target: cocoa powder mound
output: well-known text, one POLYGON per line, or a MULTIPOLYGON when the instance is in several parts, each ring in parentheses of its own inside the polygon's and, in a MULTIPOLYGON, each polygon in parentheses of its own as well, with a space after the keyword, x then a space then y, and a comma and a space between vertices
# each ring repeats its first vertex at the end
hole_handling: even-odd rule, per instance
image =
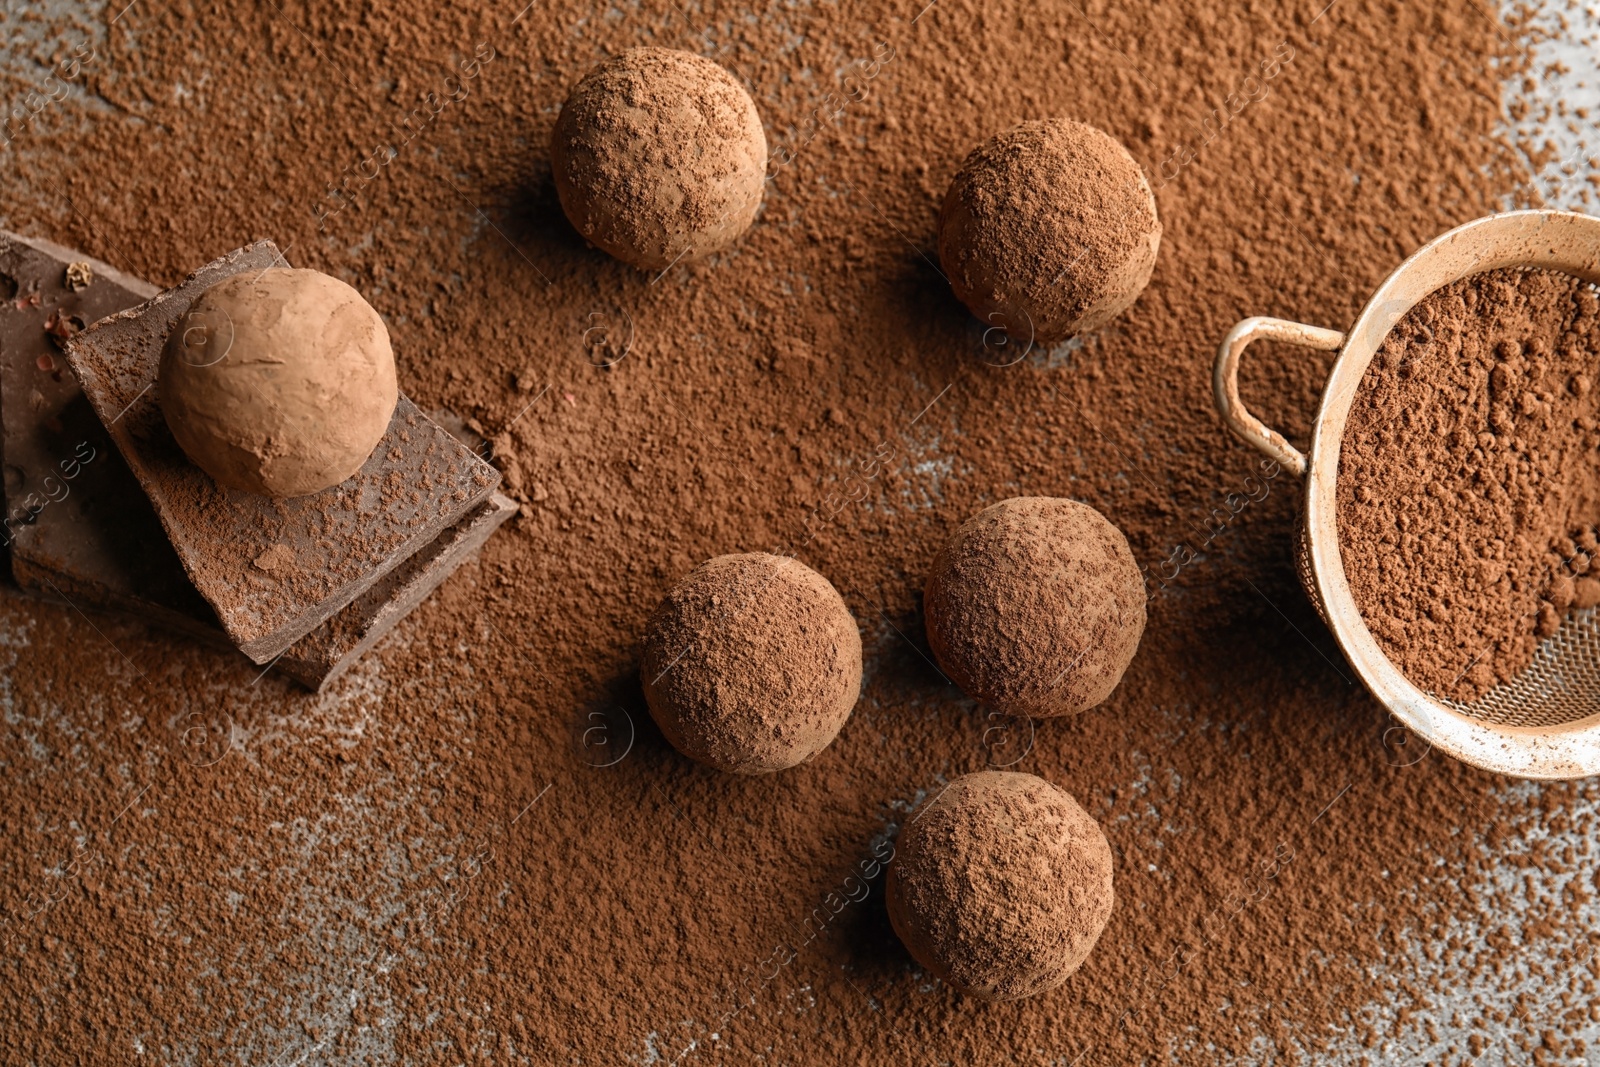
POLYGON ((957 778, 904 829, 886 884, 887 910, 896 931, 915 957, 959 992, 987 1001, 1015 1000, 1055 989, 1076 972, 1093 949, 1114 906, 1112 854, 1099 827, 1069 794, 1032 774, 988 771, 957 778))
POLYGON ((1389 657, 1421 689, 1466 702, 1515 677, 1531 663, 1538 639, 1553 634, 1569 609, 1600 605, 1600 579, 1588 575, 1600 516, 1600 401, 1592 386, 1600 369, 1600 304, 1593 287, 1569 276, 1545 271, 1496 270, 1462 279, 1429 295, 1406 315, 1381 345, 1360 383, 1343 439, 1337 484, 1340 548, 1352 593, 1367 625, 1389 657))
MULTIPOLYGON (((7 16, 40 61, 0 78, 7 100, 49 100, 6 147, 5 228, 50 236, 160 284, 261 233, 364 293, 389 324, 402 391, 427 410, 450 406, 493 442, 524 511, 332 691, 317 698, 138 623, 0 597, 0 942, 0 1061, 668 1063, 1143 1062, 1581 1061, 1595 1048, 1595 782, 1512 785, 1410 744, 1358 686, 1299 590, 1292 563, 1298 489, 1222 428, 1209 395, 1214 346, 1240 316, 1266 314, 1343 327, 1403 256, 1448 227, 1496 210, 1527 176, 1499 136, 1501 75, 1529 67, 1484 8, 1390 2, 1122 5, 945 0, 923 11, 881 3, 630 6, 324 3, 123 5, 78 23, 7 16), (884 864, 911 812, 958 775, 1003 765, 1060 783, 1105 830, 1119 899, 1095 952, 1062 989, 973 1012, 901 948, 883 906, 884 864), (938 205, 966 150, 1016 122, 1064 114, 1117 136, 1151 176, 1165 229, 1152 283, 1128 313, 1097 334, 1001 367, 935 267, 938 205), (1100 712, 1036 724, 990 716, 938 677, 920 640, 920 590, 934 555, 966 517, 1017 494, 1082 499, 1123 529, 1154 593, 1139 655, 1100 712), (832 580, 866 628, 864 697, 834 743, 805 766, 757 780, 703 769, 672 750, 651 724, 638 681, 640 638, 652 607, 697 560, 757 546, 798 555, 832 580), (734 72, 755 98, 775 149, 761 218, 730 253, 654 280, 587 247, 561 214, 545 148, 565 93, 600 59, 643 44, 690 49, 734 72)), ((1253 411, 1297 441, 1307 433, 1328 362, 1271 344, 1252 351, 1241 382, 1253 411)))

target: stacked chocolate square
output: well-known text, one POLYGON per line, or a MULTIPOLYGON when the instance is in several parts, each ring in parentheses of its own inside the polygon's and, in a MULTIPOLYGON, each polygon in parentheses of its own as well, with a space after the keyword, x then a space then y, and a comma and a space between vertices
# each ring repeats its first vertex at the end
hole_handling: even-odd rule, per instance
POLYGON ((162 623, 273 666, 315 691, 343 672, 461 565, 517 507, 498 491, 500 475, 471 448, 400 394, 386 433, 355 476, 305 497, 273 498, 222 486, 187 458, 170 433, 158 402, 157 373, 168 334, 200 294, 225 277, 287 266, 276 246, 264 240, 206 265, 175 288, 163 291, 58 245, 0 232, 0 390, 6 509, 0 540, 9 550, 14 578, 21 589, 86 610, 119 611, 162 623))

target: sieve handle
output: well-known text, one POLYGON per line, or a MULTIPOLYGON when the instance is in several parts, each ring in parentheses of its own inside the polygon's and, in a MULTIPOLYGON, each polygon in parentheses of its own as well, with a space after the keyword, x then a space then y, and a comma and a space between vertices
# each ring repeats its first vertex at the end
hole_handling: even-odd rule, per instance
POLYGON ((1244 349, 1252 342, 1259 339, 1278 341, 1323 351, 1339 350, 1346 337, 1342 332, 1291 321, 1266 317, 1253 317, 1241 321, 1234 326, 1220 346, 1214 367, 1213 381, 1215 402, 1219 412, 1233 433, 1298 476, 1304 477, 1308 464, 1307 458, 1281 435, 1264 424, 1247 410, 1239 394, 1238 369, 1244 349))

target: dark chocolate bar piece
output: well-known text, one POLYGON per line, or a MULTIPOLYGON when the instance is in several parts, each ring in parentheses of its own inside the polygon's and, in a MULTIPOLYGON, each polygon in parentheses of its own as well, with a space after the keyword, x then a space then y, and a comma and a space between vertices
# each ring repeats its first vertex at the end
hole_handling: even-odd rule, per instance
POLYGON ((220 258, 147 302, 98 321, 67 342, 67 358, 93 408, 148 497, 191 582, 210 605, 230 639, 256 663, 269 663, 486 500, 499 484, 499 473, 401 396, 386 436, 360 471, 344 483, 310 496, 276 500, 220 486, 185 457, 167 429, 157 398, 157 369, 167 334, 197 296, 223 277, 288 265, 271 241, 263 241, 220 258))
POLYGON ((380 580, 337 615, 300 640, 275 662, 275 667, 315 691, 330 683, 374 646, 394 625, 425 599, 489 538, 490 534, 519 510, 515 502, 496 491, 474 511, 380 580))
POLYGON ((0 541, 9 548, 15 579, 24 589, 55 599, 137 614, 200 637, 223 638, 214 613, 189 581, 149 503, 81 391, 63 355, 61 341, 93 321, 150 299, 156 287, 53 243, 0 232, 0 450, 4 460, 6 506, 0 541))

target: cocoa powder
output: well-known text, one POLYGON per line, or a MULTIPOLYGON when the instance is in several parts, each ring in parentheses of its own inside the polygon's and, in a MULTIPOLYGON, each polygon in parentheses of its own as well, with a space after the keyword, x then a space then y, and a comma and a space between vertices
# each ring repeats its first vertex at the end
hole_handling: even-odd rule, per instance
MULTIPOLYGON (((151 627, 7 597, 0 601, 4 845, 0 849, 0 1060, 33 1062, 794 1062, 1390 1061, 1580 1061, 1594 1049, 1594 783, 1510 784, 1409 744, 1353 680, 1294 578, 1297 491, 1284 473, 1216 529, 1258 468, 1214 415, 1208 374, 1217 341, 1241 315, 1266 314, 1343 327, 1408 251, 1526 188, 1519 157, 1498 139, 1502 75, 1528 69, 1503 28, 1478 7, 1377 2, 1131 5, 942 0, 935 5, 540 5, 320 3, 139 5, 57 27, 9 15, 39 46, 40 66, 0 85, 17 102, 83 43, 97 60, 21 129, 7 125, 5 227, 56 238, 161 285, 256 235, 279 235, 292 261, 348 280, 386 316, 403 393, 470 418, 517 480, 523 513, 328 694, 312 698, 151 627), (1003 764, 1059 783, 1106 829, 1119 904, 1085 965, 1056 992, 975 1009, 918 968, 895 939, 882 902, 883 862, 913 811, 957 775, 1003 764), (965 152, 1002 128, 1054 115, 1106 129, 1154 174, 1164 234, 1152 283, 1128 314, 1081 342, 989 367, 982 331, 934 270, 937 208, 965 152), (1125 531, 1136 559, 1162 578, 1138 656, 1110 700, 1087 715, 1035 724, 991 716, 944 683, 925 658, 918 595, 933 557, 961 522, 995 501, 1023 494, 1081 499, 1125 531), (701 558, 784 546, 835 583, 865 628, 865 695, 834 744, 805 766, 754 780, 686 761, 652 729, 637 679, 640 635, 653 604, 701 558), (694 50, 734 72, 755 98, 777 158, 760 217, 733 251, 655 280, 586 247, 563 219, 544 148, 566 91, 601 58, 644 43, 694 50), (1263 57, 1293 54, 1259 90, 1263 57)), ((1244 396, 1268 423, 1303 442, 1328 364, 1268 345, 1244 368, 1244 396)))
POLYGON ((1532 660, 1538 638, 1552 635, 1568 609, 1600 605, 1600 581, 1588 576, 1600 515, 1600 398, 1592 388, 1600 367, 1600 303, 1591 285, 1552 272, 1499 270, 1469 277, 1432 293, 1407 314, 1383 342, 1363 376, 1344 435, 1337 486, 1341 555, 1357 606, 1386 653, 1420 688, 1466 702, 1519 674, 1532 660))

